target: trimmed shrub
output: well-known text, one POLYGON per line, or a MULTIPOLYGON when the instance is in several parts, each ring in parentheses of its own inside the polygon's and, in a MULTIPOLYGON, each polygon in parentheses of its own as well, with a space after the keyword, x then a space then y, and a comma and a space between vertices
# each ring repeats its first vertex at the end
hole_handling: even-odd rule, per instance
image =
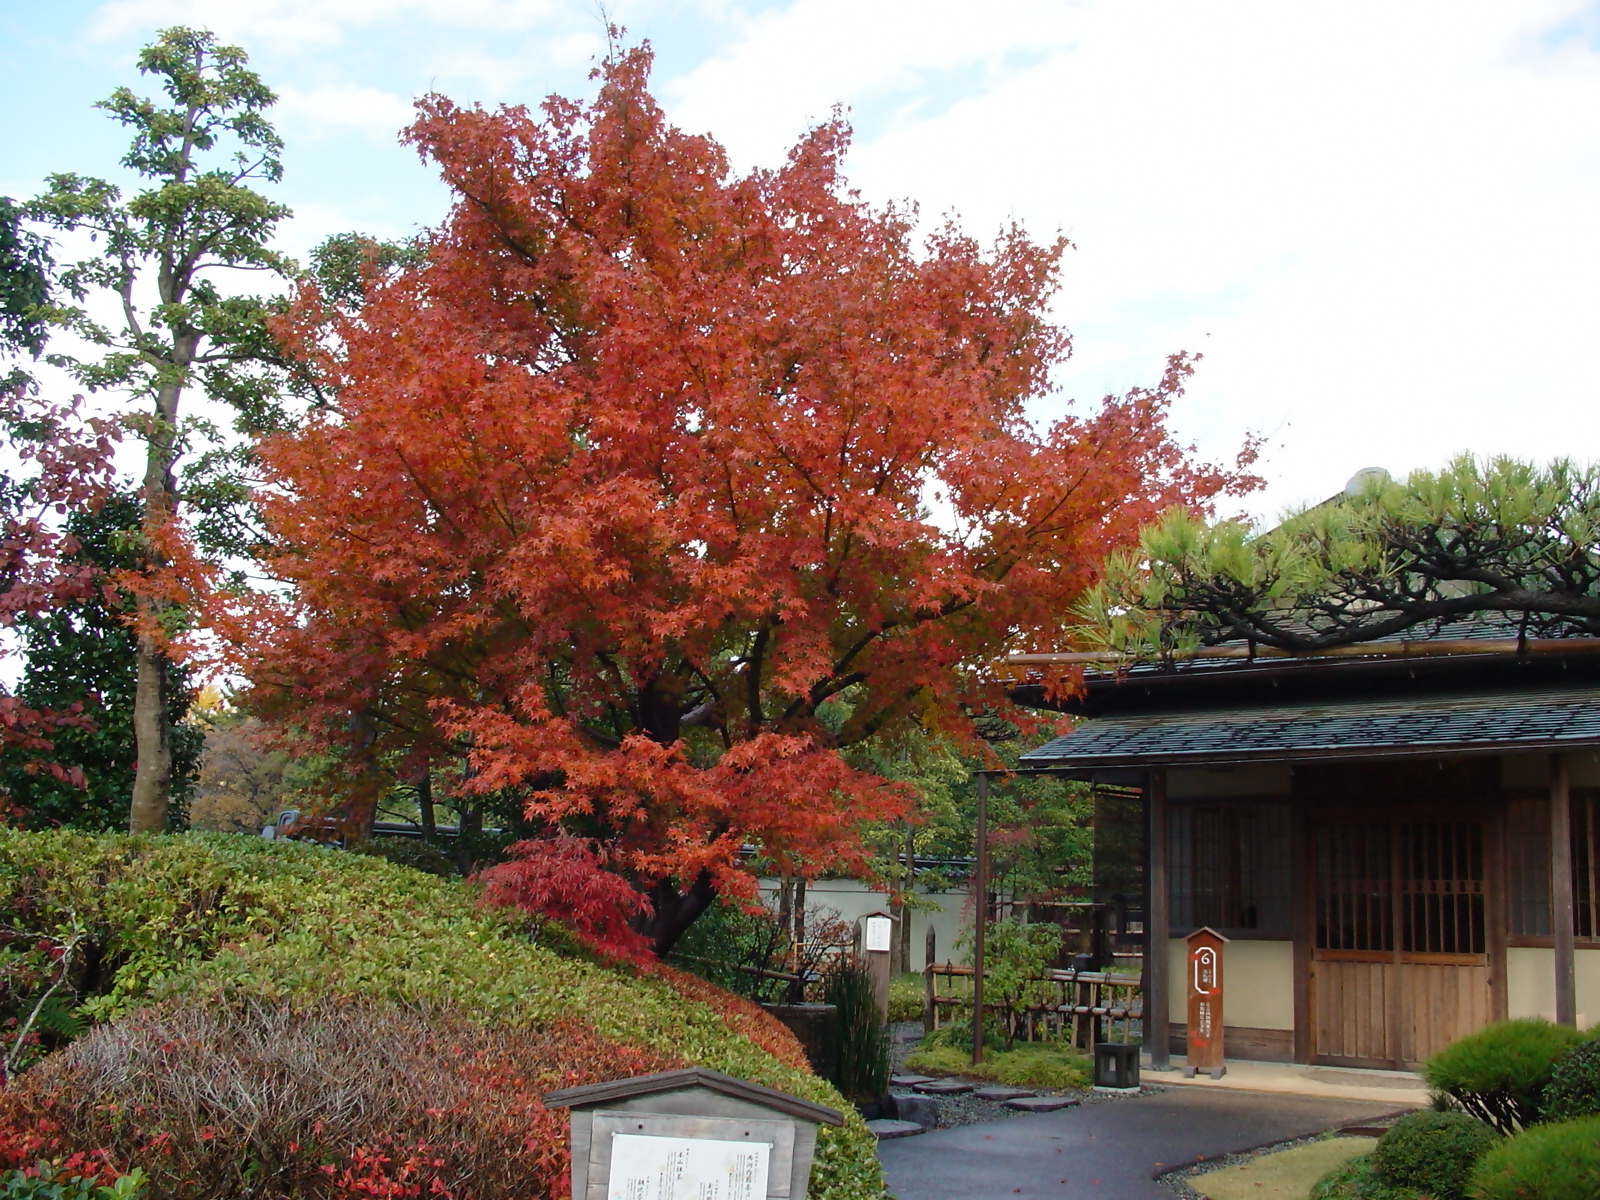
POLYGON ((1547 1121, 1562 1121, 1600 1114, 1600 1038, 1594 1037, 1592 1030, 1590 1038, 1569 1050, 1553 1065, 1550 1080, 1542 1093, 1541 1117, 1547 1121))
POLYGON ((890 1068, 887 1034, 878 1017, 876 992, 871 975, 864 966, 849 959, 842 959, 825 976, 823 1001, 837 1008, 839 1037, 837 1086, 846 1097, 858 1103, 873 1102, 887 1092, 890 1068))
MULTIPOLYGON (((61 990, 88 1018, 117 1028, 149 1004, 204 996, 208 1004, 252 1002, 307 1010, 326 1003, 399 1004, 419 1012, 452 1014, 485 1033, 570 1025, 622 1050, 708 1067, 846 1110, 846 1125, 821 1129, 810 1189, 819 1200, 869 1200, 883 1193, 874 1137, 833 1087, 804 1069, 802 1051, 787 1030, 757 1009, 683 982, 678 973, 602 964, 562 951, 551 923, 533 940, 530 919, 513 909, 484 909, 477 889, 462 881, 437 878, 375 858, 290 842, 206 834, 169 837, 90 836, 66 831, 30 834, 0 828, 0 949, 9 944, 3 929, 79 939, 70 978, 61 990), (762 1045, 729 1028, 729 1011, 762 1045)), ((353 1187, 378 1171, 415 1171, 416 1147, 380 1143, 348 1165, 353 1187)), ((35 994, 35 974, 11 978, 0 961, 0 1002, 13 1006, 35 994)), ((62 1152, 93 1151, 100 1143, 73 1140, 62 1152)), ((565 1137, 551 1134, 550 1151, 565 1156, 565 1137)), ((154 1171, 142 1156, 130 1161, 154 1171)))
POLYGON ((455 862, 437 846, 421 838, 381 836, 350 846, 351 852, 371 855, 439 877, 452 878, 458 874, 455 862))
POLYGON ((1426 1062, 1423 1075, 1431 1088, 1449 1094, 1469 1113, 1485 1121, 1503 1135, 1538 1122, 1544 1090, 1557 1060, 1584 1037, 1579 1031, 1535 1018, 1523 1018, 1495 1023, 1454 1042, 1426 1062))
POLYGON ((1333 1168, 1312 1187, 1308 1200, 1428 1200, 1414 1188, 1388 1183, 1378 1173, 1370 1155, 1358 1155, 1333 1168))
POLYGON ((565 1115, 543 1108, 542 1093, 579 1082, 649 1073, 685 1065, 675 1056, 618 1046, 576 1021, 519 1028, 486 1028, 447 1013, 368 1002, 323 1002, 303 1009, 242 1000, 224 1004, 168 1001, 95 1030, 22 1077, 0 1100, 0 1116, 11 1129, 31 1124, 60 1145, 102 1145, 114 1162, 141 1160, 158 1195, 176 1200, 222 1200, 227 1197, 451 1196, 459 1200, 505 1200, 560 1195, 566 1188, 565 1115))
POLYGON ((908 1069, 935 1075, 947 1075, 990 1080, 1012 1086, 1068 1090, 1087 1088, 1092 1078, 1092 1064, 1089 1058, 1059 1043, 1020 1043, 1012 1051, 986 1050, 984 1062, 975 1066, 970 1061, 970 1052, 948 1044, 926 1042, 908 1057, 905 1064, 908 1069))
POLYGON ((1372 1155, 1374 1166, 1385 1181, 1414 1188, 1440 1200, 1461 1200, 1478 1159, 1499 1141, 1499 1136, 1486 1123, 1466 1113, 1424 1111, 1403 1116, 1382 1135, 1372 1155))
POLYGON ((1600 1195, 1600 1116, 1530 1128, 1506 1140, 1483 1156, 1471 1180, 1470 1195, 1476 1200, 1593 1200, 1600 1195))

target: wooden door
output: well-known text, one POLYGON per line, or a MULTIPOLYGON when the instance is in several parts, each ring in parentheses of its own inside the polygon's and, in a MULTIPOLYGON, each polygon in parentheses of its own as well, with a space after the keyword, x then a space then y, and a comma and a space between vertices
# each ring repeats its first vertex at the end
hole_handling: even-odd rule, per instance
POLYGON ((1315 831, 1315 938, 1312 957, 1311 1002, 1314 1061, 1338 1065, 1396 1068, 1414 1066, 1451 1041, 1489 1022, 1492 1010, 1487 932, 1488 905, 1483 824, 1476 820, 1371 820, 1320 824, 1315 831))

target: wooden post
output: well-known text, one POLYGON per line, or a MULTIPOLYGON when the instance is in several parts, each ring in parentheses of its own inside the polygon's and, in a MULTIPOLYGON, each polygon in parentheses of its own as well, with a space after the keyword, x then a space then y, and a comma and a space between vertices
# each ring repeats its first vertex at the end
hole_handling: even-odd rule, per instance
POLYGON ((1157 768, 1149 771, 1145 800, 1148 850, 1146 876, 1147 897, 1145 928, 1144 982, 1145 996, 1143 1025, 1153 1071, 1170 1071, 1170 1026, 1168 964, 1169 912, 1167 799, 1165 769, 1157 768))
POLYGON ((987 804, 989 777, 987 772, 979 772, 976 783, 977 816, 976 821, 974 889, 973 1038, 972 1061, 975 1066, 983 1061, 983 998, 985 942, 987 914, 987 804))
POLYGON ((935 1027, 935 988, 933 970, 936 959, 936 932, 931 922, 926 932, 924 977, 925 985, 924 1022, 926 1032, 932 1032, 935 1027))
POLYGON ((1556 753, 1550 759, 1551 847, 1551 913, 1554 953, 1556 1023, 1574 1027, 1577 1021, 1576 1004, 1574 939, 1575 935, 1570 822, 1570 793, 1566 759, 1556 753))

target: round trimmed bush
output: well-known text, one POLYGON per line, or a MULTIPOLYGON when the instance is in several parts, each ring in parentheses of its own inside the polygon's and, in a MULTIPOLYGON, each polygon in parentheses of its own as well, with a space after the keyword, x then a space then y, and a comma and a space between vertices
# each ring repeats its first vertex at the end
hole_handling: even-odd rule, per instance
POLYGON ((1533 1127, 1500 1143, 1483 1156, 1472 1178, 1469 1191, 1474 1200, 1593 1200, 1600 1195, 1600 1116, 1533 1127))
POLYGON ((1453 1043, 1427 1061, 1423 1075, 1431 1088, 1451 1095, 1470 1114, 1483 1120, 1504 1135, 1540 1121, 1543 1093, 1557 1060, 1585 1037, 1576 1030, 1534 1017, 1497 1022, 1453 1043))
POLYGON ((1378 1173, 1373 1164, 1372 1155, 1356 1155, 1335 1167, 1320 1179, 1311 1190, 1309 1200, 1426 1200, 1415 1189, 1386 1182, 1378 1173))
POLYGON ((1552 1070, 1550 1081, 1544 1089, 1541 1113, 1545 1121, 1562 1121, 1600 1114, 1600 1039, 1592 1038, 1572 1048, 1557 1061, 1552 1070))
POLYGON ((1373 1165, 1385 1181, 1414 1188, 1439 1200, 1461 1200, 1478 1159, 1499 1141, 1498 1135, 1484 1122, 1466 1113, 1423 1111, 1402 1117, 1382 1135, 1373 1153, 1373 1165))

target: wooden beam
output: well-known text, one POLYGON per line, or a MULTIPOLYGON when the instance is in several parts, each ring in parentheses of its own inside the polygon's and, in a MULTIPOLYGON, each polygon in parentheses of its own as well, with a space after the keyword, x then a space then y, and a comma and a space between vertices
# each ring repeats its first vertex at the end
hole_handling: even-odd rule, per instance
POLYGON ((1554 753, 1550 758, 1551 850, 1551 912, 1554 952, 1556 1023, 1570 1026, 1576 1026, 1575 950, 1574 906, 1571 843, 1570 791, 1566 758, 1554 753))
POLYGON ((977 816, 976 820, 974 892, 973 1037, 972 1061, 975 1066, 983 1061, 983 1022, 985 938, 988 914, 987 905, 988 878, 987 863, 987 805, 989 777, 987 772, 979 772, 976 783, 977 816))
POLYGON ((1148 897, 1146 908, 1144 981, 1145 985, 1144 1019, 1145 1039, 1154 1072, 1170 1070, 1170 1031, 1168 945, 1170 924, 1168 868, 1168 825, 1165 769, 1157 768, 1149 771, 1145 802, 1147 821, 1147 859, 1146 882, 1148 897))

